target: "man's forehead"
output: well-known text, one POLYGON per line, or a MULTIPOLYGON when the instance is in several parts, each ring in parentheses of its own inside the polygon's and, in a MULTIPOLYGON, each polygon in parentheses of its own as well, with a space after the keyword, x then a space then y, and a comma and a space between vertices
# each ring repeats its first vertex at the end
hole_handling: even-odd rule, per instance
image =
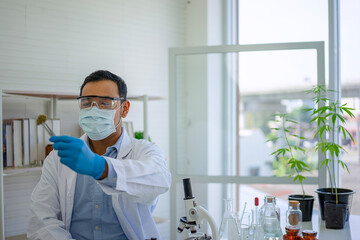
POLYGON ((99 81, 86 83, 83 89, 82 94, 84 96, 89 95, 106 96, 115 97, 119 97, 119 95, 118 88, 116 83, 110 80, 101 80, 99 81))

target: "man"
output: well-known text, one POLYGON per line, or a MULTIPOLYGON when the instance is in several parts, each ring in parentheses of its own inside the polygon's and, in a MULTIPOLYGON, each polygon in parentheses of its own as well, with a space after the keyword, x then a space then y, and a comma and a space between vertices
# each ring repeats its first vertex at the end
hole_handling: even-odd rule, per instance
POLYGON ((151 214, 157 204, 157 197, 169 189, 171 178, 160 149, 154 144, 144 140, 137 140, 129 137, 126 131, 122 126, 122 118, 126 118, 131 104, 126 100, 127 90, 125 82, 119 77, 107 71, 96 71, 88 76, 82 85, 78 99, 80 108, 79 123, 85 134, 80 139, 68 136, 52 136, 50 140, 53 144, 54 149, 44 161, 41 178, 31 196, 31 212, 27 235, 29 239, 41 239, 46 240, 57 239, 61 240, 68 239, 141 239, 160 238, 151 214))

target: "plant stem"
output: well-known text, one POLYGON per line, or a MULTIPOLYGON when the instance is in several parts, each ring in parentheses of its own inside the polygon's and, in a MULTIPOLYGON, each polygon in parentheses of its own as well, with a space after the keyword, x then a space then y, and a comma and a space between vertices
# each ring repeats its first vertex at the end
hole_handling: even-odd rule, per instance
MULTIPOLYGON (((285 129, 285 116, 283 119, 283 123, 282 123, 284 132, 284 136, 288 147, 290 151, 291 158, 294 159, 293 152, 292 154, 292 149, 288 140, 285 129)), ((300 182, 303 194, 304 197, 305 195, 304 187, 302 183, 302 182, 300 182)), ((295 170, 299 176, 299 169, 298 171, 297 167, 295 167, 295 170)))
MULTIPOLYGON (((338 204, 338 200, 337 187, 336 183, 335 166, 335 157, 333 154, 331 157, 333 169, 332 168, 334 178, 333 181, 333 185, 331 186, 334 186, 336 199, 336 204, 338 204)), ((332 139, 332 140, 335 145, 335 122, 334 121, 332 125, 332 129, 331 129, 333 134, 332 139)), ((334 109, 336 110, 336 108, 334 109)), ((336 113, 336 111, 334 112, 336 113)))

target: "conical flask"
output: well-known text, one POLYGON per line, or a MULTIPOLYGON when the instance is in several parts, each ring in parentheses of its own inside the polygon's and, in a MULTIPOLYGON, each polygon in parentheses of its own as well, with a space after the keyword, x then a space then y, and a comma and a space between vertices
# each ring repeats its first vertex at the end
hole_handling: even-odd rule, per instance
POLYGON ((239 240, 239 233, 236 221, 236 219, 232 213, 233 209, 232 208, 232 200, 230 199, 224 199, 225 209, 222 221, 220 226, 219 235, 221 240, 239 240))

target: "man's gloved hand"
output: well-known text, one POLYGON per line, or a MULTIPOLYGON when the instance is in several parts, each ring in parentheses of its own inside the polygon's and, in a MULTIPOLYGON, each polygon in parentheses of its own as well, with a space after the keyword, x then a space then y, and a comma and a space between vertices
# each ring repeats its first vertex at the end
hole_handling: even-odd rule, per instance
POLYGON ((95 179, 99 179, 102 175, 105 169, 105 159, 102 157, 92 152, 85 142, 81 139, 68 136, 52 136, 49 140, 54 143, 53 145, 53 149, 57 150, 60 158, 60 162, 73 170, 78 173, 87 175, 91 176, 95 179))

